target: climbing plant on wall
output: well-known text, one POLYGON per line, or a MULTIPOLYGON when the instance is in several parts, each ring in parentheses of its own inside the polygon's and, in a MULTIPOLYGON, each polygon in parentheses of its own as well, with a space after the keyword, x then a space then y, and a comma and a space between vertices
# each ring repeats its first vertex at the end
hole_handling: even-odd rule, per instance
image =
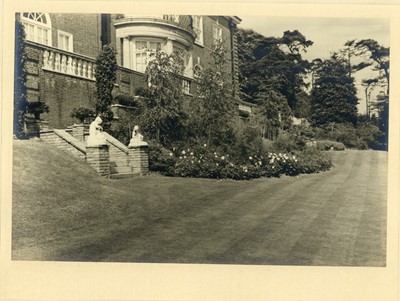
POLYGON ((100 115, 103 120, 103 127, 105 130, 110 128, 112 119, 113 119, 113 114, 111 110, 111 105, 113 97, 112 93, 116 79, 117 63, 116 59, 115 50, 111 45, 105 45, 103 48, 96 61, 96 68, 95 72, 96 84, 96 114, 100 115))
POLYGON ((24 131, 24 124, 25 114, 27 111, 26 86, 26 78, 27 80, 25 65, 26 59, 25 44, 25 36, 24 27, 20 21, 16 19, 15 26, 15 64, 14 99, 14 135, 18 138, 23 138, 25 134, 24 131))

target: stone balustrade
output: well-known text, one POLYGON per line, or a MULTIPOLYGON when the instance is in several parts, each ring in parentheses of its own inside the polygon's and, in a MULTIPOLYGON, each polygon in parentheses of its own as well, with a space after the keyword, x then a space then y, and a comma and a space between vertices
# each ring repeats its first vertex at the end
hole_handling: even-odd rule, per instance
POLYGON ((93 59, 55 49, 45 49, 42 54, 43 62, 42 68, 46 70, 66 74, 73 76, 90 80, 95 80, 95 60, 93 59))

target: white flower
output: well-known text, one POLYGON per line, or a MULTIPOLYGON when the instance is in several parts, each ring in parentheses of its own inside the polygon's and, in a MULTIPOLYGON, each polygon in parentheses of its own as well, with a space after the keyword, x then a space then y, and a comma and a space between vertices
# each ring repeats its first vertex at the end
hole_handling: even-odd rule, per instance
POLYGON ((195 154, 192 152, 189 154, 192 156, 195 154))
POLYGON ((186 159, 186 156, 182 157, 186 159))
POLYGON ((186 153, 183 149, 182 154, 186 154, 186 153))
POLYGON ((207 144, 202 145, 205 147, 207 147, 207 144))
POLYGON ((253 159, 250 155, 249 159, 252 160, 253 159))
POLYGON ((220 158, 223 160, 226 158, 223 156, 220 158))
POLYGON ((259 163, 260 167, 262 164, 262 162, 260 160, 259 163))
POLYGON ((172 158, 173 154, 171 151, 169 154, 172 158))
POLYGON ((179 159, 182 159, 182 156, 180 156, 179 159))
POLYGON ((217 164, 216 162, 216 166, 219 166, 218 162, 217 164))
POLYGON ((194 161, 192 159, 191 163, 194 164, 194 161))

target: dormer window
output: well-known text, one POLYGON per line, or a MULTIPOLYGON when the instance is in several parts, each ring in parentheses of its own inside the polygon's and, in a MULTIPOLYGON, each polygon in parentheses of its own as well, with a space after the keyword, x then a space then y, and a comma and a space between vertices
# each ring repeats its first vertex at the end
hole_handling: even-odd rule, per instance
POLYGON ((48 14, 40 13, 23 13, 21 16, 21 21, 25 28, 26 38, 28 40, 38 43, 51 46, 51 22, 50 18, 48 14))

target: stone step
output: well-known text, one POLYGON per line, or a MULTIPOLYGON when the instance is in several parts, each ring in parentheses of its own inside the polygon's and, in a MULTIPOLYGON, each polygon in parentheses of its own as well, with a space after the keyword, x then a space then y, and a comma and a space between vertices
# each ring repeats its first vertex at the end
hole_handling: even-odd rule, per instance
POLYGON ((132 172, 132 168, 129 166, 110 166, 110 173, 113 174, 130 173, 132 172))
POLYGON ((136 177, 140 176, 140 174, 136 173, 117 173, 115 174, 110 174, 109 178, 112 179, 120 179, 136 177))

